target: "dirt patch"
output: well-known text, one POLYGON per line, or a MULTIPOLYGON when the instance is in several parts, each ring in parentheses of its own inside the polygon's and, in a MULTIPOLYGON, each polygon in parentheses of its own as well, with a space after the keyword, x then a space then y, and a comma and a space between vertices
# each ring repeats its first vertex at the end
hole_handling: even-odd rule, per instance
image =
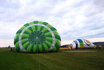
POLYGON ((93 51, 85 50, 83 51, 62 51, 65 52, 76 53, 88 53, 92 52, 96 52, 98 51, 93 51))

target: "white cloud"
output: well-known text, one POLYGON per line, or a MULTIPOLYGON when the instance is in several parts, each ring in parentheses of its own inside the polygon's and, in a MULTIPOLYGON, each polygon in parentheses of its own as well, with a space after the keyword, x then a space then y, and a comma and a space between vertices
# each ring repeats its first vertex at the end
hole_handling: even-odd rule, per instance
POLYGON ((21 27, 26 23, 29 22, 36 20, 43 21, 45 21, 54 26, 58 31, 61 36, 62 40, 67 40, 79 38, 86 37, 91 37, 93 36, 98 37, 103 36, 104 30, 103 32, 104 20, 104 1, 102 0, 0 0, 0 35, 0 39, 13 39, 17 30, 21 27), (103 35, 98 35, 101 34, 103 35))

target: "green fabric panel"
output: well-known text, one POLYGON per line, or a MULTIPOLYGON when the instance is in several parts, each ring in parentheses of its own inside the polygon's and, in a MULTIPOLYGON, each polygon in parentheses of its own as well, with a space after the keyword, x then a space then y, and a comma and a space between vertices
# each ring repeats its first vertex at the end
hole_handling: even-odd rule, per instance
POLYGON ((19 45, 18 41, 16 44, 15 42, 15 46, 18 47, 19 45))
POLYGON ((45 30, 44 33, 48 33, 49 31, 50 30, 45 30))
POLYGON ((57 35, 58 34, 57 31, 53 31, 53 33, 57 35))
POLYGON ((78 39, 79 45, 80 43, 80 48, 84 48, 84 44, 82 40, 80 39, 78 39))
POLYGON ((27 24, 24 25, 25 27, 29 26, 28 22, 27 24))
POLYGON ((49 28, 53 31, 56 31, 56 29, 52 27, 49 28))
POLYGON ((57 50, 60 48, 60 41, 56 39, 55 48, 56 46, 57 50))
POLYGON ((41 30, 43 32, 47 30, 48 29, 44 28, 41 30))
POLYGON ((34 21, 33 20, 34 24, 38 24, 38 21, 34 21))
POLYGON ((19 38, 20 34, 17 34, 14 41, 14 44, 19 41, 19 38))
POLYGON ((25 46, 24 47, 26 51, 27 49, 30 44, 28 41, 28 44, 25 46))
POLYGON ((30 22, 29 25, 34 24, 34 22, 30 22))
POLYGON ((31 53, 30 49, 31 51, 32 44, 29 44, 28 48, 27 46, 27 51, 30 51, 31 53))
POLYGON ((52 37, 46 37, 46 40, 53 40, 52 37))
POLYGON ((44 42, 43 44, 45 51, 48 51, 48 48, 46 44, 44 42))
POLYGON ((45 48, 43 44, 41 44, 42 48, 43 53, 45 50, 45 48))
POLYGON ((27 41, 28 43, 28 39, 23 39, 21 40, 22 44, 22 45, 26 43, 27 41))
POLYGON ((29 34, 23 34, 22 37, 29 37, 29 34))
POLYGON ((18 30, 16 34, 20 34, 22 31, 23 30, 18 30))
POLYGON ((51 43, 53 42, 52 39, 47 39, 45 40, 51 43))
POLYGON ((27 42, 22 45, 25 50, 26 50, 29 45, 29 42, 27 42))
POLYGON ((61 40, 60 36, 57 34, 55 34, 55 38, 61 40))
POLYGON ((36 52, 37 51, 37 47, 38 46, 34 45, 33 50, 33 52, 36 52))
POLYGON ((38 21, 38 24, 43 24, 43 22, 42 21, 38 21))
POLYGON ((59 39, 55 39, 56 41, 56 42, 60 43, 60 40, 59 39))
POLYGON ((46 26, 49 27, 52 31, 56 31, 56 29, 52 26, 49 24, 46 26))
POLYGON ((80 48, 84 48, 84 46, 81 42, 80 47, 80 48))
POLYGON ((44 31, 45 35, 49 35, 50 34, 51 36, 51 32, 47 31, 44 31))
MULTIPOLYGON (((30 29, 26 29, 25 31, 29 33, 28 34, 32 32, 30 29)), ((25 33, 25 32, 24 31, 24 33, 25 33)))
POLYGON ((46 22, 44 22, 41 24, 48 25, 48 23, 46 22))
POLYGON ((30 49, 31 52, 33 52, 33 49, 34 45, 33 43, 30 49))
POLYGON ((51 37, 52 39, 52 35, 44 35, 47 37, 51 37))
POLYGON ((36 31, 36 30, 35 26, 30 27, 32 28, 32 31, 36 31))
POLYGON ((45 25, 50 28, 52 28, 54 27, 49 24, 45 25))
POLYGON ((28 37, 22 37, 22 39, 28 39, 28 37))
POLYGON ((35 26, 36 30, 37 32, 38 30, 38 26, 35 26))
POLYGON ((22 39, 21 42, 24 43, 26 41, 28 41, 28 39, 22 39))
POLYGON ((42 26, 40 30, 41 31, 45 28, 42 26))
POLYGON ((60 47, 60 41, 56 39, 55 47, 51 50, 53 51, 58 51, 60 47))
POLYGON ((49 32, 48 32, 46 33, 44 34, 46 35, 53 35, 49 32))
POLYGON ((43 46, 39 45, 39 51, 42 52, 42 47, 43 46))
POLYGON ((16 50, 18 53, 20 50, 19 44, 18 42, 15 44, 16 50))
POLYGON ((47 25, 49 23, 46 22, 38 21, 38 25, 39 24, 47 25))
POLYGON ((21 34, 16 34, 16 38, 18 38, 20 35, 21 34))
POLYGON ((52 50, 53 52, 57 51, 57 48, 55 46, 52 50))
POLYGON ((46 41, 45 40, 45 44, 46 44, 48 48, 50 48, 52 44, 52 42, 46 41))
POLYGON ((46 41, 43 43, 47 46, 44 46, 50 48, 51 47, 51 43, 49 43, 46 41))
POLYGON ((19 29, 21 30, 25 29, 25 26, 24 26, 19 29))
POLYGON ((22 34, 30 34, 28 33, 30 32, 26 31, 22 34))
POLYGON ((40 26, 38 25, 37 31, 40 31, 42 26, 40 26))
POLYGON ((17 37, 14 41, 14 45, 15 44, 17 43, 19 39, 17 37))
POLYGON ((39 52, 40 51, 39 48, 38 44, 36 44, 36 52, 39 52))
POLYGON ((52 49, 53 53, 54 51, 58 51, 60 47, 60 41, 56 39, 56 42, 54 48, 52 49))
POLYGON ((35 31, 30 27, 27 29, 31 30, 31 32, 35 31))

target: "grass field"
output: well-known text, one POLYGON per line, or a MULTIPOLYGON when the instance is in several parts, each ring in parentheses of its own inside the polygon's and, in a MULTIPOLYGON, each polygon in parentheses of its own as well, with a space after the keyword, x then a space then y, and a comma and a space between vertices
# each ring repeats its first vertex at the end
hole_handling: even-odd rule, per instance
MULTIPOLYGON (((62 50, 58 52, 50 53, 38 53, 40 54, 32 53, 19 53, 11 51, 9 50, 11 49, 5 48, 0 48, 0 70, 104 70, 104 49, 88 49, 86 50, 94 51, 96 52, 87 52, 81 53, 83 52, 79 53, 65 52, 63 51, 72 51, 70 50, 62 50)), ((75 51, 77 50, 72 50, 75 51)), ((78 50, 81 51, 83 50, 78 50)))

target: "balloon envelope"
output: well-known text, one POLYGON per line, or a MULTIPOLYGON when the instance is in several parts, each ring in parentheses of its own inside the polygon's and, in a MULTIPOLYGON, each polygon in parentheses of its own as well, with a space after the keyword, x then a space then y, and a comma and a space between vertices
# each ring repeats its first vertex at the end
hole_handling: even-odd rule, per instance
POLYGON ((36 21, 32 21, 34 22, 27 23, 17 31, 16 36, 14 40, 14 44, 16 49, 16 51, 29 52, 45 52, 54 51, 58 51, 60 47, 60 42, 61 40, 59 34, 58 34, 56 29, 52 26, 50 25, 46 22, 36 21))
POLYGON ((69 48, 73 49, 84 48, 95 48, 94 44, 89 41, 85 39, 76 39, 76 40, 72 42, 69 46, 69 48))

